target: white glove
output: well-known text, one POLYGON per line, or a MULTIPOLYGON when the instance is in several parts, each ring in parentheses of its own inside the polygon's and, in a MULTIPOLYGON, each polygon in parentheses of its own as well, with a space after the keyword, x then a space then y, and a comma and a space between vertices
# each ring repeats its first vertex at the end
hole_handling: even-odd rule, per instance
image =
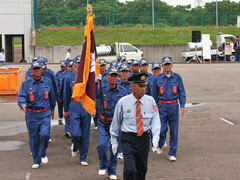
POLYGON ((95 78, 95 82, 98 82, 102 80, 102 74, 100 74, 95 78))
POLYGON ((112 151, 113 155, 116 155, 118 148, 118 144, 112 144, 112 151))
POLYGON ((158 141, 153 141, 152 153, 153 152, 157 152, 158 146, 158 141))

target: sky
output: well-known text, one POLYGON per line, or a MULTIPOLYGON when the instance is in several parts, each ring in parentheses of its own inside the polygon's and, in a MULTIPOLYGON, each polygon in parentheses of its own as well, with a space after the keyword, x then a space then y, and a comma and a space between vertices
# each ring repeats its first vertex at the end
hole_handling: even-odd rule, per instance
MULTIPOLYGON (((160 0, 166 2, 168 4, 173 6, 180 5, 186 5, 191 4, 192 8, 193 6, 194 8, 195 0, 160 0)), ((210 2, 214 2, 212 1, 216 2, 216 0, 201 0, 205 3, 210 2)), ((239 2, 240 0, 229 0, 232 1, 239 2)), ((127 1, 125 0, 118 0, 121 2, 127 1)), ((134 0, 130 0, 128 1, 132 1, 134 0)), ((219 0, 217 1, 221 1, 223 0, 219 0)))

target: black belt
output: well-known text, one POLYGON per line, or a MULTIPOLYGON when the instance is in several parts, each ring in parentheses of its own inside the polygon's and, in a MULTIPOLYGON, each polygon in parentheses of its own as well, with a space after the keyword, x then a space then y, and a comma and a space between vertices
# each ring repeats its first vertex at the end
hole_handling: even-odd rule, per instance
POLYGON ((138 136, 138 133, 130 132, 126 132, 122 131, 122 133, 129 135, 141 137, 145 135, 150 135, 151 131, 149 130, 147 131, 146 131, 140 136, 138 136))

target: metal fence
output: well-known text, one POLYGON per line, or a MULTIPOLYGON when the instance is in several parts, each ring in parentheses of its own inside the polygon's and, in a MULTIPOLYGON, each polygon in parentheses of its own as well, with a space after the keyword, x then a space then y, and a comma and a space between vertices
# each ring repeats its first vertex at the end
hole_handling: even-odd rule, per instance
MULTIPOLYGON (((137 13, 133 12, 127 13, 113 13, 109 12, 103 13, 99 13, 95 12, 96 17, 94 21, 95 27, 106 28, 113 27, 111 28, 120 27, 145 27, 152 26, 152 13, 137 13)), ((191 13, 187 14, 188 13, 180 14, 166 14, 155 12, 154 23, 155 27, 182 27, 205 26, 216 26, 216 13, 206 13, 198 14, 200 13, 195 14, 191 13)), ((35 22, 34 21, 35 28, 75 28, 84 27, 86 19, 86 13, 77 13, 65 14, 58 13, 54 14, 35 14, 33 18, 35 22)), ((237 16, 240 16, 240 12, 219 12, 218 15, 219 23, 218 21, 219 26, 236 26, 237 22, 237 16)))

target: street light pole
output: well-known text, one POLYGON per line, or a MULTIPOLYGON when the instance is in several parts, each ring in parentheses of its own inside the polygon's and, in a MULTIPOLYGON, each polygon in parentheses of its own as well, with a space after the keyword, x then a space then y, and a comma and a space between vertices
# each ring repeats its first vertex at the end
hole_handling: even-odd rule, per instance
POLYGON ((155 26, 154 13, 154 0, 152 0, 152 25, 153 29, 155 26))
POLYGON ((217 0, 216 1, 216 26, 218 29, 218 5, 217 0))

